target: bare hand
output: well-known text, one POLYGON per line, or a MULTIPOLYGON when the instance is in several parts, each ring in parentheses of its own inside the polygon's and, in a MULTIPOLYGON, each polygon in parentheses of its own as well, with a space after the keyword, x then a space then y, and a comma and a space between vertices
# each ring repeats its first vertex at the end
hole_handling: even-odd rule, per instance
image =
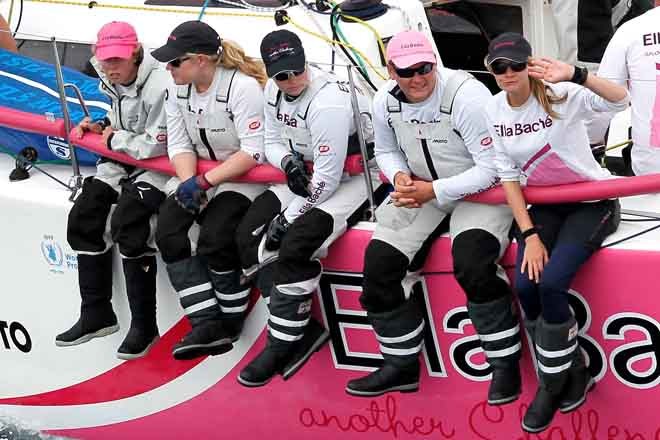
POLYGON ((525 273, 527 271, 529 279, 535 283, 539 283, 544 266, 547 264, 548 258, 548 252, 537 234, 528 237, 525 241, 525 248, 521 268, 521 273, 525 273))
POLYGON ((530 76, 551 83, 556 83, 564 81, 569 81, 573 76, 575 67, 569 64, 547 57, 543 57, 541 58, 532 58, 528 63, 528 71, 530 76))
POLYGON ((393 201, 395 206, 399 207, 418 208, 422 205, 418 204, 414 198, 409 197, 409 194, 414 193, 417 189, 410 175, 399 171, 394 178, 394 191, 389 195, 393 201))
POLYGON ((84 117, 80 122, 75 128, 76 135, 79 139, 82 138, 85 132, 88 131, 98 134, 101 134, 103 130, 100 124, 96 123, 93 123, 89 117, 84 117))
POLYGON ((102 143, 107 146, 108 144, 108 140, 111 135, 114 131, 112 127, 109 126, 104 129, 103 130, 101 134, 102 136, 102 143))

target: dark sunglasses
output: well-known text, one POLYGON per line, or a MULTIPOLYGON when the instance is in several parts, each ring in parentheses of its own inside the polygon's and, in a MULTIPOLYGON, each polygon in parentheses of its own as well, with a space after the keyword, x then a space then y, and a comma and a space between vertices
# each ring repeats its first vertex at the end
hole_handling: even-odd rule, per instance
POLYGON ((183 56, 170 61, 167 64, 174 68, 179 68, 182 63, 191 58, 190 56, 183 56))
POLYGON ((275 75, 274 79, 278 81, 285 81, 290 79, 301 75, 304 73, 304 68, 303 70, 297 71, 291 71, 281 72, 275 75))
POLYGON ((415 68, 398 68, 394 65, 394 69, 398 76, 402 78, 410 78, 414 77, 415 73, 422 75, 426 75, 430 73, 433 69, 434 65, 433 63, 425 63, 420 66, 415 68))
POLYGON ((524 70, 527 66, 527 62, 515 62, 504 60, 496 60, 489 65, 490 69, 494 74, 499 75, 506 73, 507 69, 510 67, 513 72, 520 72, 524 70))

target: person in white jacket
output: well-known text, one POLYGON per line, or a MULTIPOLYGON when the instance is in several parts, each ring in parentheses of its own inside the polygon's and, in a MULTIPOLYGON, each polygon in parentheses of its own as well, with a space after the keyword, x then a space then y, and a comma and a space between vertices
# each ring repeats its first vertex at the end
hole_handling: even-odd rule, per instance
POLYGON ((169 277, 192 328, 173 348, 174 359, 184 360, 206 355, 222 354, 232 349, 241 332, 249 301, 249 288, 239 285, 240 265, 239 252, 234 239, 236 228, 254 199, 265 190, 264 185, 255 183, 238 183, 231 181, 264 161, 263 138, 263 85, 267 79, 261 62, 246 56, 238 44, 221 38, 212 27, 202 21, 187 21, 176 27, 171 33, 165 45, 151 52, 155 58, 166 63, 175 83, 169 90, 166 103, 168 142, 167 152, 177 174, 167 185, 168 197, 160 208, 156 233, 156 241, 167 268, 169 277), (208 172, 197 174, 197 159, 223 161, 208 172), (199 223, 199 237, 195 244, 188 234, 194 223, 199 223))
POLYGON ((422 278, 420 273, 433 241, 445 231, 451 236, 454 275, 467 296, 467 309, 493 372, 488 394, 488 404, 499 405, 514 401, 520 395, 520 327, 512 306, 512 291, 497 262, 508 246, 508 234, 512 221, 511 210, 505 205, 493 206, 463 201, 462 197, 485 190, 497 182, 492 141, 487 129, 482 105, 492 96, 484 85, 465 72, 439 67, 430 41, 419 31, 405 31, 394 36, 387 46, 388 70, 393 80, 383 85, 374 98, 375 157, 380 168, 394 186, 392 196, 376 211, 377 225, 365 253, 363 290, 360 301, 376 334, 384 360, 382 367, 368 375, 349 381, 345 391, 351 395, 369 397, 393 391, 416 391, 419 386, 420 367, 419 358, 423 342, 425 324, 419 300, 413 293, 422 278))
MULTIPOLYGON (((80 318, 69 330, 56 336, 56 345, 61 346, 75 345, 116 332, 119 327, 110 301, 112 294, 112 245, 117 242, 122 259, 129 304, 132 316, 130 330, 118 350, 117 356, 122 359, 132 359, 144 356, 159 337, 156 321, 156 247, 153 239, 152 220, 165 196, 163 190, 168 177, 159 173, 143 170, 101 157, 98 163, 96 176, 86 178, 69 214, 67 232, 69 244, 78 254, 78 273, 82 300, 80 318)), ((98 71, 100 78, 99 89, 110 98, 113 107, 102 121, 91 121, 86 117, 76 128, 80 137, 86 130, 101 134, 103 143, 111 150, 125 153, 138 160, 166 155, 167 137, 164 99, 171 81, 168 74, 149 54, 145 53, 132 26, 124 22, 112 22, 103 26, 99 32, 91 63, 98 71)))
MULTIPOLYGON (((632 171, 638 175, 660 173, 660 34, 657 29, 660 18, 660 5, 621 26, 610 41, 598 70, 598 76, 609 79, 613 82, 628 88, 631 98, 632 139, 631 160, 632 171)), ((590 128, 595 139, 602 139, 614 113, 606 113, 590 119, 590 128)))
MULTIPOLYGON (((312 296, 319 284, 322 271, 321 259, 329 247, 352 224, 358 221, 367 199, 367 190, 362 176, 351 176, 343 170, 347 154, 360 152, 349 87, 333 75, 307 63, 303 45, 295 33, 280 29, 266 35, 261 44, 261 53, 270 79, 265 88, 265 151, 269 162, 286 173, 287 184, 273 186, 255 201, 238 229, 237 235, 243 267, 247 269, 278 254, 278 260, 260 271, 258 285, 264 296, 269 298, 268 337, 266 347, 239 373, 238 380, 242 385, 253 387, 265 385, 278 372, 286 379, 292 376, 328 338, 330 334, 311 315, 312 296), (306 163, 313 163, 313 172, 308 171, 306 163)), ((367 98, 358 94, 365 131, 365 138, 370 142, 372 133, 367 98)))
POLYGON ((580 406, 594 382, 587 368, 577 340, 577 323, 569 308, 567 291, 577 271, 601 245, 605 237, 617 229, 620 219, 619 202, 615 199, 579 203, 537 204, 528 208, 520 185, 555 185, 607 179, 612 176, 596 162, 590 150, 584 119, 594 112, 620 111, 628 105, 629 97, 625 88, 591 74, 584 68, 577 67, 549 58, 531 58, 531 47, 521 34, 505 33, 491 41, 486 63, 502 90, 485 105, 488 127, 494 143, 498 173, 516 221, 517 257, 515 276, 515 286, 525 317, 525 325, 534 339, 540 384, 522 422, 523 430, 530 432, 540 432, 548 427, 556 411, 569 412, 580 406))

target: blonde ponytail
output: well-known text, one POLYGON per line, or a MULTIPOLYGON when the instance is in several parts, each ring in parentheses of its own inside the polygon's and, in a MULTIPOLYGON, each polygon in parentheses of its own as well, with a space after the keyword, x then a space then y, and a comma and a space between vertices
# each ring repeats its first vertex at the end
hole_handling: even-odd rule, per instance
POLYGON ((222 54, 215 63, 220 66, 227 69, 237 69, 243 73, 256 79, 263 88, 268 80, 264 64, 259 60, 247 56, 242 48, 237 44, 231 41, 226 40, 222 40, 222 54))
POLYGON ((529 76, 531 91, 534 96, 541 105, 546 113, 557 120, 559 116, 552 107, 555 104, 560 104, 566 101, 568 95, 566 94, 560 97, 556 96, 551 89, 542 80, 529 76))

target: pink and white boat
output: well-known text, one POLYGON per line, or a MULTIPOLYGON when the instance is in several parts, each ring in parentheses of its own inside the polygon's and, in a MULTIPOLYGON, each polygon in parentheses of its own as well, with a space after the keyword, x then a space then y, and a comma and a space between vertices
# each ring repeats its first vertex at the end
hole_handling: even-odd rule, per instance
MULTIPOLYGON (((547 188, 533 197, 578 199, 637 194, 622 199, 623 219, 620 228, 580 272, 570 292, 571 305, 580 325, 579 336, 598 384, 585 405, 569 415, 557 415, 551 428, 538 436, 522 433, 520 419, 536 388, 536 379, 528 345, 523 360, 523 394, 516 403, 490 408, 485 401, 489 370, 466 311, 465 298, 453 276, 448 237, 437 240, 414 293, 424 301, 427 325, 420 392, 362 399, 344 393, 345 382, 377 366, 381 360, 375 338, 359 302, 364 250, 375 224, 362 221, 336 242, 323 262, 324 272, 313 308, 330 332, 331 340, 290 380, 275 379, 267 386, 249 390, 236 383, 236 374, 264 345, 267 307, 256 291, 243 333, 231 353, 182 363, 171 358, 171 347, 188 329, 163 265, 158 277, 158 318, 162 339, 145 359, 121 361, 114 356, 130 320, 121 272, 114 277, 114 304, 122 331, 75 347, 55 347, 54 336, 70 325, 79 308, 76 259, 65 238, 70 192, 42 173, 31 171, 31 178, 17 183, 0 178, 0 262, 2 285, 0 305, 0 420, 18 420, 33 428, 69 437, 89 439, 269 438, 276 439, 557 439, 660 440, 660 361, 660 195, 643 193, 660 191, 660 178, 613 179, 606 187, 590 185, 547 188)), ((452 1, 387 0, 387 13, 366 23, 340 22, 343 35, 381 75, 384 71, 375 34, 384 39, 405 28, 420 29, 434 37, 440 55, 446 65, 479 70, 485 47, 474 17, 489 31, 522 30, 535 48, 550 54, 556 52, 555 35, 549 20, 549 6, 539 0, 486 0, 469 3, 472 19, 452 1)), ((202 5, 178 6, 184 1, 93 1, 25 0, 13 6, 13 28, 21 8, 22 19, 17 37, 27 40, 22 47, 49 51, 51 35, 60 43, 60 50, 85 56, 99 26, 110 20, 132 21, 146 46, 157 47, 177 23, 199 16, 202 5)), ((278 3, 233 0, 206 7, 202 17, 227 38, 237 40, 253 55, 258 55, 258 43, 276 25, 273 11, 226 7, 230 4, 278 3)), ((296 1, 284 8, 293 21, 285 26, 300 33, 310 58, 320 63, 334 63, 339 73, 347 63, 319 34, 331 35, 328 17, 296 1)), ((66 137, 64 123, 57 118, 11 112, 4 107, 0 109, 0 125, 45 136, 66 137)), ((44 170, 66 183, 72 175, 70 165, 42 164, 44 170)), ((623 118, 616 118, 610 143, 617 143, 628 130, 623 118)), ((0 155, 0 174, 8 175, 16 163, 9 155, 0 155)), ((504 257, 503 264, 512 271, 515 243, 504 257)), ((16 78, 6 76, 0 63, 0 90, 16 78)), ((376 71, 368 69, 372 82, 381 83, 376 71)), ((0 12, 9 17, 9 5, 2 3, 0 12)), ((497 190, 481 197, 498 200, 497 190)), ((93 174, 94 168, 82 167, 83 175, 93 174)))

